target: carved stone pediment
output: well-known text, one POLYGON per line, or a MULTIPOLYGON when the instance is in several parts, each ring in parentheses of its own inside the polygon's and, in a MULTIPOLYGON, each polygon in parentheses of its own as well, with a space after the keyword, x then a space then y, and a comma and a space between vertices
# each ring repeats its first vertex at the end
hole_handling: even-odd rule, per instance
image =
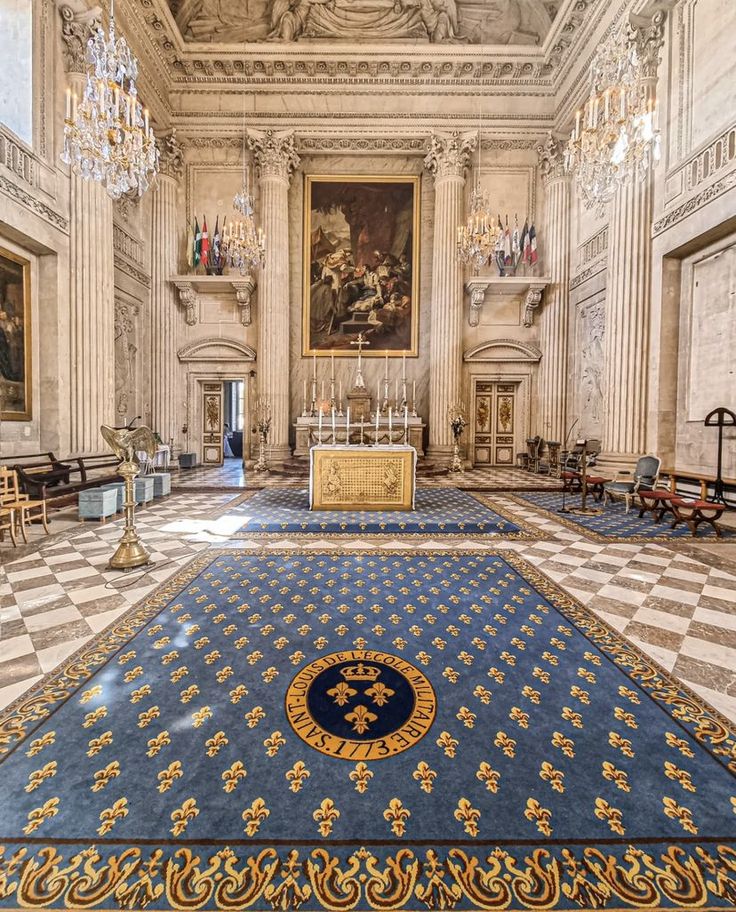
POLYGON ((178 351, 177 355, 180 362, 198 362, 212 363, 252 361, 256 361, 256 353, 254 349, 247 345, 238 341, 220 338, 207 338, 187 344, 178 351))
POLYGON ((464 352, 463 361, 468 362, 529 362, 536 363, 540 361, 542 354, 540 349, 531 344, 511 339, 498 339, 483 343, 464 352))

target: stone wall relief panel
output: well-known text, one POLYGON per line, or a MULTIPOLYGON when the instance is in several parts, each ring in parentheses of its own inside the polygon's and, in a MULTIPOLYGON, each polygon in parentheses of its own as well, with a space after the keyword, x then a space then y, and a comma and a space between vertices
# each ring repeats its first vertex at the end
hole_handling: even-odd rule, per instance
POLYGON ((115 372, 115 416, 119 424, 126 423, 138 413, 139 393, 142 385, 139 381, 139 360, 140 362, 138 319, 141 309, 140 302, 116 292, 115 303, 114 340, 115 372))
POLYGON ((602 296, 579 304, 576 308, 573 378, 573 399, 576 415, 581 420, 575 432, 581 436, 600 438, 603 427, 603 397, 605 317, 605 300, 602 296))

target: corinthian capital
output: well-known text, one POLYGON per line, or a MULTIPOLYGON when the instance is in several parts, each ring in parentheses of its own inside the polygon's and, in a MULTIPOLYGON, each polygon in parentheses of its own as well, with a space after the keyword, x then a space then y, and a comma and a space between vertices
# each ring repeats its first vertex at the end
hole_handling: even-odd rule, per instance
POLYGON ((184 146, 177 138, 176 133, 176 129, 172 128, 171 130, 158 136, 159 152, 160 155, 159 166, 160 173, 176 180, 181 178, 183 171, 183 152, 184 146))
POLYGON ((629 28, 629 40, 635 47, 641 63, 644 77, 652 80, 656 79, 660 56, 660 52, 664 43, 664 24, 666 16, 666 11, 660 9, 650 17, 632 15, 629 28))
POLYGON ((276 177, 288 182, 291 172, 300 165, 300 159, 295 148, 293 131, 262 131, 251 129, 247 135, 248 146, 254 153, 258 177, 276 177))
POLYGON ((96 6, 89 10, 85 9, 79 12, 69 5, 60 5, 60 13, 62 22, 61 31, 65 69, 67 73, 74 73, 83 74, 86 70, 86 54, 88 42, 101 22, 101 8, 96 6))
POLYGON ((435 180, 452 177, 464 178, 465 171, 468 166, 470 153, 475 149, 478 135, 474 132, 462 133, 455 131, 450 134, 440 133, 434 133, 430 139, 429 151, 425 157, 424 164, 428 171, 435 176, 435 180))
POLYGON ((544 184, 567 176, 564 165, 565 149, 564 143, 553 135, 550 130, 545 141, 537 145, 536 150, 539 158, 540 170, 544 184))

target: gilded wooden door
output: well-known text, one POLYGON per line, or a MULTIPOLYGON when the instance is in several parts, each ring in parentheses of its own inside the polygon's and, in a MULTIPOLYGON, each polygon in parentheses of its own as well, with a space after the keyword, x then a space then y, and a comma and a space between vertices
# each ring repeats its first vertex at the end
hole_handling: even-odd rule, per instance
POLYGON ((515 459, 516 384, 480 380, 475 381, 473 409, 473 464, 481 466, 514 466, 515 459))
POLYGON ((202 436, 203 446, 202 463, 206 465, 223 465, 223 384, 219 382, 203 382, 202 387, 202 436))

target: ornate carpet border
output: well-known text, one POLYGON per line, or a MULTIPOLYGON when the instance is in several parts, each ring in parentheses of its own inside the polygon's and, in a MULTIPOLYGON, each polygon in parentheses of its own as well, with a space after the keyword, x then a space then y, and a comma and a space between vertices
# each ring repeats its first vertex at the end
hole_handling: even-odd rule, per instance
MULTIPOLYGON (((638 648, 515 552, 506 549, 473 551, 465 548, 462 552, 437 551, 445 557, 449 554, 467 555, 477 553, 484 557, 498 557, 513 568, 605 655, 671 715, 673 722, 688 732, 736 776, 736 726, 643 653, 638 648)), ((262 555, 305 556, 290 549, 270 549, 262 551, 215 548, 198 555, 174 575, 63 663, 0 713, 0 767, 4 756, 14 749, 13 745, 25 738, 64 701, 68 699, 97 671, 117 654, 135 634, 160 613, 176 595, 217 558, 262 555)), ((417 552, 398 548, 362 551, 361 556, 391 554, 415 557, 417 552)), ((324 548, 312 548, 308 555, 324 553, 343 558, 347 553, 324 548)))
MULTIPOLYGON (((567 517, 517 495, 509 493, 506 497, 522 508, 535 510, 568 529, 574 531, 595 542, 604 544, 651 543, 684 543, 689 545, 695 542, 711 544, 716 543, 736 543, 736 537, 727 536, 722 538, 714 536, 702 537, 663 535, 654 535, 650 536, 640 535, 621 536, 617 535, 604 535, 582 524, 569 519, 567 517)), ((513 518, 515 524, 520 524, 520 518, 513 518)))
MULTIPOLYGON (((378 542, 397 537, 401 537, 413 542, 428 542, 440 540, 506 540, 525 541, 549 539, 548 535, 540 529, 502 508, 491 499, 480 492, 463 491, 477 502, 496 513, 503 519, 519 527, 518 532, 445 532, 441 531, 429 532, 415 532, 403 530, 395 530, 383 532, 363 532, 359 530, 349 530, 338 532, 321 530, 305 531, 281 531, 239 530, 230 537, 234 540, 270 541, 288 536, 289 540, 307 542, 312 541, 317 537, 329 541, 342 541, 348 538, 360 538, 361 540, 378 542)), ((245 503, 261 491, 253 490, 243 495, 223 508, 218 507, 212 514, 212 518, 218 518, 234 508, 245 503)), ((437 490, 437 488, 428 488, 425 490, 437 490)))

